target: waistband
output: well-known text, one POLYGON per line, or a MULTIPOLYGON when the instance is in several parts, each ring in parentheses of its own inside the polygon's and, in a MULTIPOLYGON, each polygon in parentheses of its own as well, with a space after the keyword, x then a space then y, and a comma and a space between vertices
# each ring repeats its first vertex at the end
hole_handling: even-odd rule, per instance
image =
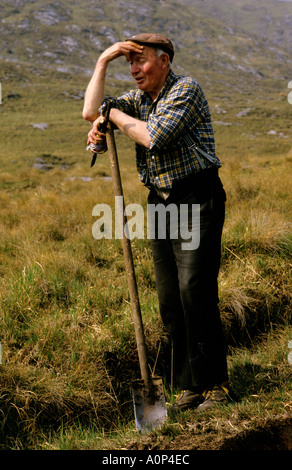
POLYGON ((185 193, 191 190, 198 191, 204 190, 205 192, 210 186, 212 187, 215 181, 219 179, 219 173, 217 168, 213 168, 211 169, 206 169, 192 174, 180 180, 175 180, 172 185, 172 189, 162 189, 155 186, 151 186, 150 189, 154 190, 157 195, 161 198, 165 200, 171 195, 185 193))

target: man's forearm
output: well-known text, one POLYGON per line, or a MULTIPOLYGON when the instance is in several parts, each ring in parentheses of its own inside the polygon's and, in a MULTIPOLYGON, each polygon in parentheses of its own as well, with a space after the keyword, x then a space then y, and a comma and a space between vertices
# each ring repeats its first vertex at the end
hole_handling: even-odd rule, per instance
POLYGON ((103 62, 97 62, 95 70, 91 79, 88 85, 85 95, 83 111, 83 118, 91 122, 92 122, 99 116, 98 110, 104 99, 104 94, 107 64, 103 62))
POLYGON ((151 147, 150 146, 151 138, 147 129, 147 123, 134 118, 130 116, 115 108, 112 108, 110 114, 110 120, 126 135, 132 140, 137 143, 147 148, 151 147))
POLYGON ((98 60, 92 77, 89 83, 86 91, 83 112, 84 119, 92 122, 99 116, 98 110, 104 99, 105 80, 107 67, 110 62, 121 56, 125 56, 128 60, 130 52, 137 53, 142 53, 143 49, 143 45, 136 44, 129 41, 124 42, 118 42, 105 50, 101 55, 98 60))

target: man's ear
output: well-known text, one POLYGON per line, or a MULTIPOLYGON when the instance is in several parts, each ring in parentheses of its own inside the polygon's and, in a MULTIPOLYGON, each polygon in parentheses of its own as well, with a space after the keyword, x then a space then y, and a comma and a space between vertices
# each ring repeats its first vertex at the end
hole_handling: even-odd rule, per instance
POLYGON ((170 61, 169 55, 166 53, 162 53, 160 57, 162 62, 163 68, 165 68, 169 65, 170 61))

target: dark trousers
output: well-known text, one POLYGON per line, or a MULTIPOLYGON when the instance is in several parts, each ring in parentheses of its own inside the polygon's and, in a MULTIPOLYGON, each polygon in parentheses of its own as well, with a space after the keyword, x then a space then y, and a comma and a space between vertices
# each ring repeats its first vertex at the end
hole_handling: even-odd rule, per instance
MULTIPOLYGON (((166 237, 161 238, 155 237, 151 242, 155 271, 160 312, 163 323, 172 340, 173 356, 173 385, 183 389, 204 388, 228 381, 225 346, 218 304, 218 286, 217 281, 221 255, 221 237, 225 214, 225 205, 226 195, 217 171, 211 170, 206 170, 174 184, 171 193, 166 201, 159 197, 155 191, 151 188, 148 199, 148 204, 163 204, 167 207, 171 204, 175 204, 180 212, 180 204, 188 204, 190 213, 193 204, 200 204, 199 245, 196 249, 181 249, 186 240, 181 238, 179 225, 176 239, 170 237, 170 217, 166 217, 166 237)), ((189 216, 189 224, 194 219, 189 216)))

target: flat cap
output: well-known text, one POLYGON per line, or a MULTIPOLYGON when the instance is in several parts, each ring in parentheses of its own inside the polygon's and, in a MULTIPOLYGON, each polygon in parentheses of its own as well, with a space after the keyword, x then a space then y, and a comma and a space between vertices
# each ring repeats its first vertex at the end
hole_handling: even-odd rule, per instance
POLYGON ((163 35, 155 33, 141 33, 136 35, 135 35, 130 38, 128 38, 124 41, 131 41, 140 44, 144 44, 151 47, 157 47, 164 51, 165 52, 170 56, 170 61, 172 62, 174 54, 174 48, 172 43, 170 39, 163 35))

